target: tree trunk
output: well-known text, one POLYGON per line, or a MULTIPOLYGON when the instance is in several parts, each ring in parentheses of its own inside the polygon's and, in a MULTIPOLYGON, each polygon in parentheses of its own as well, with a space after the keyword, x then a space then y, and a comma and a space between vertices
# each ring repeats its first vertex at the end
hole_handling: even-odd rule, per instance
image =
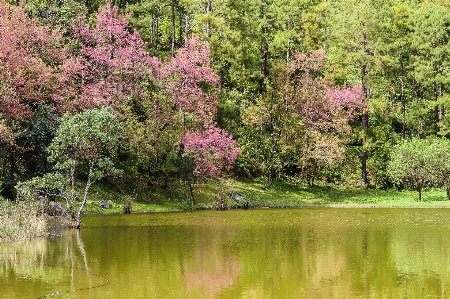
POLYGON ((171 36, 171 54, 173 58, 175 54, 175 34, 175 0, 172 0, 171 3, 171 36))
MULTIPOLYGON (((207 14, 211 12, 212 12, 212 4, 211 0, 207 0, 206 7, 205 5, 204 13, 207 14)), ((205 36, 210 37, 210 32, 211 26, 208 21, 204 26, 204 30, 205 36)))
POLYGON ((191 30, 190 19, 188 14, 186 12, 185 17, 185 39, 188 39, 189 37, 190 32, 191 30))
POLYGON ((94 166, 94 161, 90 161, 88 177, 85 188, 84 193, 83 200, 81 205, 77 213, 75 221, 73 228, 77 228, 79 229, 81 225, 81 215, 84 208, 87 202, 88 195, 89 189, 92 183, 91 179, 92 179, 93 170, 94 166))
POLYGON ((268 61, 269 47, 267 41, 265 41, 261 47, 262 60, 260 64, 260 74, 265 78, 267 75, 267 67, 268 61))
POLYGON ((195 183, 189 183, 189 189, 191 200, 192 207, 194 207, 196 203, 195 201, 194 192, 195 183))
POLYGON ((362 143, 363 151, 362 149, 361 161, 362 181, 362 186, 365 187, 367 186, 367 152, 365 148, 364 147, 366 142, 366 138, 365 133, 367 131, 368 123, 368 116, 366 112, 363 115, 363 122, 362 127, 363 125, 364 134, 362 143))
POLYGON ((289 66, 290 58, 290 54, 291 50, 290 45, 290 38, 288 38, 287 44, 286 59, 286 65, 289 66))
MULTIPOLYGON (((362 150, 361 165, 362 175, 362 186, 366 187, 368 183, 367 174, 367 152, 365 148, 366 138, 368 127, 368 114, 365 106, 364 108, 362 118, 362 127, 363 131, 362 150)), ((366 77, 368 73, 368 69, 365 59, 361 65, 361 84, 364 97, 363 102, 365 104, 367 104, 367 100, 369 96, 370 92, 366 84, 366 77)), ((367 46, 367 38, 366 34, 363 28, 362 38, 361 42, 362 48, 361 49, 364 55, 373 55, 371 51, 367 46)), ((365 23, 363 21, 361 24, 364 29, 365 23)))
POLYGON ((405 90, 404 81, 402 77, 401 82, 401 93, 402 111, 402 137, 404 141, 406 138, 406 109, 405 94, 405 90))
POLYGON ((419 186, 418 189, 418 194, 419 200, 421 203, 422 199, 422 186, 419 186))
POLYGON ((155 51, 156 49, 156 44, 158 43, 159 39, 158 37, 159 33, 158 34, 159 28, 159 23, 158 16, 155 14, 153 14, 152 17, 151 32, 152 30, 151 39, 151 46, 155 51))
MULTIPOLYGON (((361 162, 362 178, 362 186, 365 187, 367 186, 367 152, 365 148, 367 130, 368 128, 368 114, 366 109, 365 106, 363 111, 362 118, 362 127, 363 131, 362 150, 361 162)), ((362 65, 361 72, 361 76, 362 88, 364 96, 363 100, 365 104, 367 101, 368 96, 369 92, 366 85, 365 78, 367 73, 366 66, 367 65, 362 65)))

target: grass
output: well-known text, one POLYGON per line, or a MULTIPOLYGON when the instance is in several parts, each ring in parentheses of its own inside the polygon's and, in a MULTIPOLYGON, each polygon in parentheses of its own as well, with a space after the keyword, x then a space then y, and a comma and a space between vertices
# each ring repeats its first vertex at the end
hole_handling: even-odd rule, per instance
MULTIPOLYGON (((447 199, 445 191, 437 189, 424 190, 422 200, 418 202, 418 193, 414 191, 382 190, 363 188, 351 188, 340 186, 329 186, 321 185, 310 187, 291 181, 278 181, 269 186, 261 179, 242 181, 229 179, 213 183, 198 184, 195 189, 196 203, 195 209, 220 209, 241 208, 243 204, 233 199, 229 195, 231 191, 235 191, 244 197, 250 208, 325 207, 333 207, 337 208, 354 207, 368 208, 387 207, 410 208, 414 207, 433 208, 450 208, 450 203, 447 199)), ((124 204, 131 204, 133 213, 185 210, 193 208, 188 196, 187 187, 179 183, 162 190, 148 190, 144 187, 137 192, 135 187, 132 191, 116 189, 106 185, 96 184, 93 188, 84 213, 124 213, 124 204), (107 210, 99 205, 100 200, 107 200, 110 206, 107 210)), ((39 204, 29 201, 23 201, 11 202, 0 198, 0 241, 22 240, 47 235, 47 219, 39 214, 39 204)))
MULTIPOLYGON (((450 203, 447 199, 445 191, 437 189, 424 190, 423 194, 423 200, 418 202, 418 193, 414 191, 399 191, 395 189, 385 190, 362 188, 352 188, 337 186, 317 186, 309 187, 295 182, 283 181, 279 181, 269 186, 262 180, 254 180, 250 181, 234 181, 228 182, 229 185, 228 190, 234 190, 251 201, 250 205, 254 207, 365 207, 450 207, 450 203)), ((212 198, 212 190, 201 200, 209 200, 206 198, 212 198)), ((212 186, 207 186, 204 188, 200 187, 203 193, 212 186)))
MULTIPOLYGON (((411 207, 450 207, 450 203, 447 199, 445 191, 437 189, 424 190, 422 202, 418 201, 418 193, 414 191, 399 191, 395 189, 383 190, 364 188, 351 188, 340 186, 329 186, 319 185, 311 187, 292 181, 277 181, 271 185, 267 185, 263 179, 244 181, 233 180, 229 179, 213 183, 198 184, 195 189, 196 203, 195 209, 239 208, 242 204, 232 199, 228 194, 233 190, 242 195, 249 203, 249 208, 261 208, 265 207, 276 208, 299 207, 400 207, 404 208, 411 207)), ((133 204, 133 212, 151 212, 181 210, 185 210, 193 208, 186 191, 182 192, 183 186, 175 185, 163 192, 152 191, 135 196, 133 204), (172 194, 170 190, 176 190, 172 194)), ((86 208, 86 213, 123 213, 123 195, 115 194, 110 190, 97 187, 97 192, 91 199, 86 208), (98 201, 109 197, 113 203, 109 209, 103 209, 98 205, 98 201)))
POLYGON ((43 216, 39 215, 39 206, 35 203, 22 201, 14 202, 10 202, 0 197, 0 242, 16 240, 23 240, 47 235, 47 219, 43 216))

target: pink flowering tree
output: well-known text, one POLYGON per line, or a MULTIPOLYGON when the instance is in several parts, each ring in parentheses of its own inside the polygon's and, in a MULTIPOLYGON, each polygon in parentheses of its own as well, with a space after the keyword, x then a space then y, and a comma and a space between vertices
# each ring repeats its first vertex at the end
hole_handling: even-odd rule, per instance
POLYGON ((240 151, 231 135, 216 127, 215 120, 218 102, 213 90, 218 85, 219 79, 210 66, 210 49, 208 43, 203 41, 197 35, 185 40, 185 47, 179 50, 177 54, 161 68, 160 77, 163 88, 162 94, 165 100, 174 107, 172 120, 176 123, 181 136, 181 151, 185 164, 184 174, 189 186, 191 202, 195 205, 194 194, 195 183, 211 178, 217 178, 224 174, 230 168, 240 151))
POLYGON ((327 90, 327 97, 331 102, 331 106, 333 110, 347 120, 351 120, 361 115, 362 112, 365 108, 367 102, 363 101, 364 95, 361 86, 345 86, 340 88, 334 88, 327 90))
POLYGON ((351 121, 361 115, 364 103, 361 87, 352 86, 342 88, 333 86, 323 74, 327 63, 323 51, 314 51, 308 54, 302 53, 294 54, 295 58, 289 66, 289 72, 292 86, 290 90, 290 98, 294 110, 297 115, 304 123, 301 156, 299 160, 303 175, 309 184, 313 183, 314 178, 322 167, 329 168, 337 165, 345 159, 345 146, 348 142, 351 130, 351 121))
POLYGON ((181 155, 192 159, 194 163, 193 169, 191 172, 191 178, 188 182, 192 204, 195 204, 194 195, 194 187, 197 182, 210 178, 216 178, 221 176, 227 171, 229 171, 234 161, 240 153, 240 151, 231 135, 224 131, 216 127, 211 126, 203 130, 194 132, 188 132, 182 137, 183 154, 181 155))
POLYGON ((22 5, 11 5, 7 0, 0 0, 0 166, 0 178, 7 177, 13 181, 24 172, 31 171, 42 163, 43 148, 50 143, 51 128, 47 129, 44 125, 39 128, 37 124, 45 122, 40 120, 39 111, 45 108, 52 114, 60 109, 60 99, 56 91, 63 91, 67 88, 62 84, 64 76, 62 65, 69 53, 63 45, 62 37, 58 30, 43 25, 36 19, 30 18, 22 5))
POLYGON ((296 53, 287 67, 284 62, 272 66, 271 83, 264 94, 252 104, 245 108, 242 114, 244 123, 250 128, 241 135, 239 142, 243 151, 242 158, 261 168, 261 173, 267 175, 269 185, 277 175, 285 169, 293 169, 300 172, 302 176, 310 185, 314 183, 314 179, 321 175, 321 169, 329 169, 338 166, 346 158, 345 146, 348 142, 351 130, 351 121, 360 115, 363 105, 361 89, 357 87, 337 88, 325 77, 326 61, 323 51, 313 51, 309 53, 296 53))
POLYGON ((165 127, 166 123, 173 123, 166 117, 171 108, 154 96, 155 86, 159 86, 157 81, 162 63, 158 58, 150 57, 146 49, 146 45, 136 30, 130 32, 129 16, 120 14, 117 8, 109 2, 104 6, 99 8, 95 25, 90 27, 80 16, 73 32, 76 45, 74 51, 74 58, 64 63, 71 89, 61 96, 65 99, 66 109, 73 113, 106 106, 113 107, 121 117, 119 119, 124 130, 124 139, 128 141, 121 144, 145 166, 156 153, 155 149, 160 129, 165 127))
POLYGON ((151 71, 157 66, 159 60, 150 58, 143 42, 137 31, 130 33, 128 29, 128 17, 119 15, 116 7, 109 3, 104 7, 99 8, 95 27, 91 28, 79 17, 79 23, 74 29, 74 36, 78 43, 79 48, 76 52, 76 58, 66 63, 66 71, 70 75, 68 79, 72 82, 72 90, 65 94, 69 110, 78 111, 104 106, 120 107, 128 103, 132 99, 145 97, 145 90, 142 86, 142 82, 147 82, 151 71))
POLYGON ((185 47, 179 50, 175 57, 165 64, 161 71, 162 80, 165 86, 165 94, 169 101, 178 108, 180 115, 183 129, 194 128, 200 125, 207 126, 211 125, 215 116, 218 102, 216 97, 210 90, 218 84, 219 80, 218 76, 214 73, 210 66, 210 60, 209 56, 210 50, 208 43, 203 41, 197 36, 193 36, 192 38, 185 41, 185 47))

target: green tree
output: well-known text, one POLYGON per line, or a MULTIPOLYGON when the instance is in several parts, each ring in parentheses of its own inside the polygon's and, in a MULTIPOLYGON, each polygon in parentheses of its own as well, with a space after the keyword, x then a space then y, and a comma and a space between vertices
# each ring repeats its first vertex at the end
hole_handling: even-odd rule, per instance
POLYGON ((450 80, 450 59, 450 6, 436 2, 425 2, 419 9, 415 10, 412 20, 414 31, 412 37, 414 49, 413 64, 414 62, 414 78, 418 85, 416 93, 418 98, 424 102, 424 110, 428 110, 426 114, 431 114, 432 116, 427 124, 428 134, 439 134, 441 123, 445 115, 443 96, 448 92, 450 80))
POLYGON ((392 180, 396 184, 405 186, 417 190, 419 194, 419 201, 422 201, 422 192, 423 188, 428 186, 445 187, 449 195, 450 159, 450 141, 443 139, 421 139, 413 138, 394 148, 391 154, 391 159, 388 166, 388 171, 392 180))
POLYGON ((428 162, 430 164, 429 168, 435 187, 443 187, 446 191, 447 195, 447 199, 450 200, 450 140, 441 138, 437 138, 431 140, 430 147, 430 151, 431 155, 428 162))
POLYGON ((26 9, 30 17, 37 18, 44 24, 50 25, 51 28, 59 30, 66 39, 71 39, 74 26, 77 24, 77 16, 86 14, 86 9, 83 3, 77 0, 25 0, 21 2, 24 3, 26 9))
POLYGON ((401 120, 401 136, 405 140, 407 132, 407 108, 413 97, 413 92, 414 86, 412 57, 413 53, 412 38, 413 28, 411 24, 411 9, 405 4, 396 0, 389 0, 379 13, 378 31, 379 33, 376 39, 375 73, 378 79, 377 81, 378 89, 383 92, 382 97, 387 99, 396 113, 398 113, 401 120))
POLYGON ((61 171, 65 180, 69 181, 69 194, 65 195, 66 203, 68 211, 72 218, 73 223, 72 227, 79 228, 81 224, 81 214, 87 202, 89 189, 94 182, 108 175, 116 175, 120 173, 114 166, 113 157, 119 144, 119 140, 122 130, 117 119, 110 109, 105 108, 98 110, 88 110, 84 112, 73 116, 68 114, 64 115, 55 137, 48 149, 50 154, 49 160, 56 163, 55 168, 61 171), (75 186, 78 172, 85 171, 87 177, 81 205, 75 215, 73 207, 75 200, 78 196, 75 186))
MULTIPOLYGON (((373 1, 342 0, 334 3, 330 8, 330 24, 334 24, 328 29, 330 43, 327 51, 327 55, 331 63, 338 65, 339 71, 339 76, 334 75, 337 79, 341 81, 360 84, 362 88, 364 96, 363 102, 368 102, 371 93, 372 77, 374 65, 375 39, 378 33, 376 24, 379 20, 377 21, 379 0, 373 1)), ((365 146, 369 124, 369 118, 368 111, 364 110, 362 116, 362 137, 361 143, 362 147, 361 162, 362 184, 364 186, 368 185, 367 168, 368 153, 365 146)))

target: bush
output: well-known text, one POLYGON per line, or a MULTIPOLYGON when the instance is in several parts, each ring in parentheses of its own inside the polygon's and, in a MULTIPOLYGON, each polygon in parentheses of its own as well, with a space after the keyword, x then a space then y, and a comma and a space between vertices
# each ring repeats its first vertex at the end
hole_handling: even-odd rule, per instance
POLYGON ((123 204, 123 210, 124 214, 131 214, 132 212, 132 208, 134 200, 134 198, 130 196, 126 196, 126 197, 123 204))
POLYGON ((422 200, 422 190, 426 187, 445 187, 450 200, 450 141, 445 139, 418 139, 414 138, 395 147, 391 154, 391 161, 389 162, 388 169, 391 179, 395 184, 408 187, 417 190, 419 194, 419 200, 422 200))
POLYGON ((39 204, 37 202, 23 201, 12 202, 0 199, 0 241, 17 240, 22 240, 46 235, 47 233, 48 222, 45 216, 41 215, 39 204))

